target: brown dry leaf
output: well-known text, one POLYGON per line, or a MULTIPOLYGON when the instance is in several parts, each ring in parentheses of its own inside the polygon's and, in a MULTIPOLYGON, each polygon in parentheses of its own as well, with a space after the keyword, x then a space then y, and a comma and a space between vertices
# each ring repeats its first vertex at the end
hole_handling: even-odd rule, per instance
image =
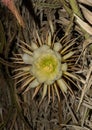
POLYGON ((91 35, 92 35, 92 28, 89 24, 85 22, 75 14, 73 15, 76 17, 76 21, 85 31, 91 35))
POLYGON ((92 37, 91 36, 83 42, 83 52, 92 42, 92 37))
POLYGON ((90 78, 92 71, 92 66, 90 64, 90 67, 87 73, 86 80, 84 86, 82 90, 81 96, 78 106, 77 111, 78 111, 82 102, 85 95, 90 88, 91 86, 90 82, 90 78))
POLYGON ((92 5, 92 0, 77 0, 81 3, 86 4, 90 6, 92 5))
POLYGON ((61 124, 61 126, 66 126, 68 128, 74 128, 71 130, 91 130, 89 128, 82 126, 84 127, 76 125, 71 125, 61 124))
POLYGON ((19 24, 23 27, 25 27, 24 21, 23 20, 17 9, 13 0, 7 0, 9 1, 3 0, 2 0, 3 4, 8 7, 8 8, 13 14, 16 18, 19 24))
POLYGON ((92 12, 90 11, 86 8, 80 4, 80 6, 84 15, 84 16, 88 22, 92 25, 92 12))

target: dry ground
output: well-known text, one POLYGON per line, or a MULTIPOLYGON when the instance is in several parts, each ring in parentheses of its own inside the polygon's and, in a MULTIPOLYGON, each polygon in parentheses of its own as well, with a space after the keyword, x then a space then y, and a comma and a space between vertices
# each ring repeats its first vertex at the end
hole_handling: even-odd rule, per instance
MULTIPOLYGON (((83 20, 88 25, 91 25, 92 23, 89 24, 89 20, 88 22, 85 15, 84 19, 83 9, 80 5, 81 0, 77 1, 79 8, 76 7, 76 4, 72 3, 74 0, 59 0, 27 0, 25 3, 25 0, 15 0, 16 6, 20 13, 23 19, 25 24, 25 28, 20 27, 16 19, 9 10, 0 3, 0 130, 91 130, 92 128, 92 70, 91 62, 92 58, 92 51, 91 42, 92 44, 91 32, 88 31, 89 29, 88 27, 84 27, 84 31, 76 21, 74 14, 81 17, 82 14, 83 20), (61 92, 61 100, 59 103, 55 94, 55 101, 53 103, 51 98, 49 105, 46 97, 42 103, 39 108, 38 103, 40 98, 40 94, 37 95, 35 99, 32 100, 32 96, 33 90, 28 91, 25 95, 17 94, 15 84, 16 80, 12 79, 11 73, 12 69, 14 69, 10 58, 12 55, 18 48, 16 44, 19 38, 24 41, 29 44, 30 44, 34 37, 34 29, 37 28, 39 33, 41 33, 45 36, 50 27, 50 21, 53 23, 55 32, 59 32, 57 34, 57 38, 61 38, 65 35, 69 35, 73 38, 78 38, 76 42, 77 42, 79 54, 78 59, 76 62, 81 69, 76 73, 81 77, 81 81, 76 81, 78 88, 71 84, 70 88, 71 87, 73 91, 74 95, 72 95, 68 92, 65 98, 61 92), (80 13, 77 9, 80 9, 80 13)), ((92 3, 87 6, 85 2, 85 7, 90 9, 92 3)), ((81 24, 85 24, 82 21, 81 24)), ((90 26, 90 31, 92 27, 90 26)))

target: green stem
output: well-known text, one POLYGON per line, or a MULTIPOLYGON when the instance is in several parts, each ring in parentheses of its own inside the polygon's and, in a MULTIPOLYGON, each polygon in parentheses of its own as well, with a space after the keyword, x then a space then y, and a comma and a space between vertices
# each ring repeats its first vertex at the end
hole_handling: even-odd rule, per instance
POLYGON ((70 2, 71 8, 72 6, 73 13, 77 15, 78 16, 83 20, 83 17, 81 13, 80 9, 76 0, 69 0, 70 2))
POLYGON ((72 10, 70 9, 65 1, 66 0, 60 0, 60 1, 63 5, 68 14, 71 15, 72 14, 72 10))
POLYGON ((66 37, 68 35, 69 35, 70 32, 73 25, 74 15, 72 15, 72 18, 71 16, 69 24, 65 32, 66 37))
MULTIPOLYGON (((77 2, 76 0, 69 0, 70 2, 70 4, 74 14, 75 14, 83 20, 84 20, 84 19, 81 12, 77 2)), ((89 37, 89 35, 82 27, 81 30, 83 32, 85 39, 88 39, 89 37)))

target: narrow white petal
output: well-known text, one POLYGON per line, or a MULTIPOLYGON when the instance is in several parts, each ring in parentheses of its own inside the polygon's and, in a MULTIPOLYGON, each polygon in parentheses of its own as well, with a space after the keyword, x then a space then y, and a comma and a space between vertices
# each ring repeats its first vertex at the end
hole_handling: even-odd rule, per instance
POLYGON ((40 58, 38 57, 42 55, 43 55, 45 51, 46 52, 51 49, 48 47, 50 46, 44 45, 43 46, 35 50, 33 54, 34 59, 40 58))
POLYGON ((36 78, 35 80, 34 80, 29 84, 28 88, 34 88, 38 86, 40 84, 37 80, 36 78))
POLYGON ((58 81, 57 79, 57 84, 58 84, 60 88, 63 93, 67 93, 67 87, 64 80, 63 79, 59 79, 58 81))
POLYGON ((29 55, 25 53, 22 55, 22 58, 25 64, 32 64, 33 60, 33 58, 29 55))
POLYGON ((40 89, 41 85, 37 86, 39 87, 36 87, 34 92, 32 96, 32 98, 33 100, 35 96, 36 96, 40 89))
POLYGON ((71 51, 70 52, 63 56, 64 61, 65 60, 69 58, 73 55, 74 55, 75 52, 71 51))
POLYGON ((23 52, 29 55, 30 55, 34 54, 30 51, 26 49, 23 49, 23 52))
POLYGON ((59 92, 55 83, 54 84, 55 91, 56 93, 59 101, 60 101, 60 97, 59 92))
POLYGON ((57 51, 61 50, 62 49, 62 45, 58 42, 57 41, 54 45, 54 50, 57 51))
MULTIPOLYGON (((23 94, 30 90, 32 88, 34 88, 38 86, 39 84, 39 83, 36 79, 32 81, 23 93, 23 94)), ((34 78, 34 77, 33 76, 33 78, 34 78)), ((31 82, 31 79, 30 80, 31 82)))
POLYGON ((30 71, 30 68, 32 68, 28 66, 26 67, 21 67, 17 69, 13 70, 13 72, 20 71, 22 71, 20 70, 27 72, 25 71, 30 71))
POLYGON ((45 83, 43 87, 42 97, 40 101, 39 106, 41 104, 43 100, 46 95, 47 91, 47 85, 45 83))
POLYGON ((64 72, 64 74, 68 76, 77 80, 80 80, 78 77, 73 74, 68 72, 64 72))
POLYGON ((67 71, 68 66, 67 63, 66 63, 62 64, 61 68, 62 66, 62 71, 65 71, 63 72, 67 71))
POLYGON ((46 95, 47 91, 47 85, 45 83, 43 87, 42 99, 43 100, 46 95))
POLYGON ((39 45, 42 46, 42 42, 39 35, 37 29, 36 32, 35 30, 38 41, 39 45))

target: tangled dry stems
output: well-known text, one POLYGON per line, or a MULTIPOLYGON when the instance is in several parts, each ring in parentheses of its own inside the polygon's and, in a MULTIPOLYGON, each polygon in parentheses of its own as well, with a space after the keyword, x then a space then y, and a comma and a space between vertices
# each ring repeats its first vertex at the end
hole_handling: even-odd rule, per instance
MULTIPOLYGON (((69 96, 69 92, 66 97, 66 98, 57 103, 57 99, 55 97, 54 102, 49 105, 45 97, 44 101, 40 107, 41 108, 38 108, 38 104, 40 97, 39 93, 35 100, 32 100, 32 97, 33 91, 30 91, 23 96, 23 97, 19 95, 18 97, 16 94, 16 89, 12 91, 9 91, 16 87, 10 84, 12 80, 8 79, 8 83, 4 86, 0 88, 3 95, 0 92, 1 98, 0 97, 2 105, 1 103, 0 119, 2 122, 0 125, 1 130, 5 127, 6 130, 9 129, 7 128, 16 130, 17 129, 44 129, 44 128, 53 130, 56 129, 62 129, 66 130, 67 128, 71 130, 75 130, 80 129, 87 130, 92 129, 92 117, 91 113, 92 107, 92 101, 91 97, 92 93, 91 85, 92 79, 91 73, 92 69, 91 64, 92 55, 90 44, 92 41, 90 37, 90 35, 84 33, 89 29, 85 28, 82 28, 86 31, 84 31, 74 22, 74 18, 73 17, 69 17, 69 15, 73 9, 74 8, 70 8, 70 4, 68 0, 64 1, 63 0, 57 1, 45 1, 41 0, 37 5, 37 1, 33 2, 35 12, 36 11, 38 10, 37 14, 40 18, 42 29, 41 27, 41 32, 44 32, 42 37, 44 37, 49 27, 49 24, 52 20, 55 26, 54 26, 56 30, 60 29, 64 32, 60 34, 62 35, 71 33, 73 37, 77 37, 77 36, 81 35, 81 39, 77 40, 78 44, 80 44, 79 49, 81 53, 77 63, 79 64, 80 68, 81 69, 76 72, 84 78, 80 80, 82 80, 82 84, 79 84, 81 83, 77 81, 77 85, 79 89, 74 89, 73 91, 75 95, 75 97, 71 96, 69 96), (10 116, 7 117, 9 107, 10 108, 10 112, 10 116), (59 14, 58 18, 56 18, 56 14, 55 13, 59 14), (68 13, 64 8, 66 6, 67 8, 68 13), (13 98, 10 97, 11 93, 13 98), (25 118, 25 116, 27 120, 28 119, 26 122, 25 118), (44 16, 44 20, 43 22, 43 18, 44 16), (8 87, 8 85, 10 86, 12 87, 8 87), (58 123, 60 124, 62 125, 58 125, 58 123), (10 105, 12 106, 11 109, 10 105), (8 98, 8 103, 7 101, 8 98), (14 107, 12 104, 13 103, 14 107), (4 107, 7 106, 6 108, 4 107), (3 113, 4 110, 4 115, 3 113)), ((32 18, 26 8, 23 7, 22 12, 23 17, 26 25, 27 25, 27 29, 23 30, 18 29, 17 30, 15 20, 10 22, 7 16, 6 20, 4 21, 4 25, 6 30, 6 34, 8 38, 6 43, 15 43, 15 39, 19 38, 20 39, 25 42, 30 44, 34 37, 33 26, 34 22, 33 17, 32 18), (18 33, 17 37, 15 34, 16 34, 16 29, 18 33), (30 20, 31 22, 33 24, 30 24, 30 20), (9 34, 8 36, 8 32, 10 32, 9 34), (14 23, 13 25, 12 22, 14 23)), ((5 48, 5 58, 7 59, 8 56, 10 52, 10 44, 8 44, 8 48, 5 43, 6 50, 5 48)), ((2 75, 5 74, 1 72, 1 83, 3 86, 6 81, 5 81, 3 76, 2 75)), ((2 60, 0 60, 6 67, 6 69, 9 65, 9 62, 2 60)), ((80 10, 87 10, 80 6, 81 2, 83 3, 83 1, 79 0, 78 3, 80 10)), ((90 3, 90 6, 91 5, 90 0, 85 0, 85 4, 86 4, 90 3)), ((81 17, 82 22, 81 25, 84 21, 87 24, 81 17)), ((11 15, 9 15, 9 17, 13 19, 11 15)), ((5 71, 8 73, 8 77, 9 75, 9 71, 5 71)), ((91 13, 89 13, 85 15, 89 15, 91 13)), ((78 20, 79 24, 81 23, 78 20)), ((13 63, 11 66, 13 67, 13 63)), ((56 95, 53 96, 56 97, 56 95)))

